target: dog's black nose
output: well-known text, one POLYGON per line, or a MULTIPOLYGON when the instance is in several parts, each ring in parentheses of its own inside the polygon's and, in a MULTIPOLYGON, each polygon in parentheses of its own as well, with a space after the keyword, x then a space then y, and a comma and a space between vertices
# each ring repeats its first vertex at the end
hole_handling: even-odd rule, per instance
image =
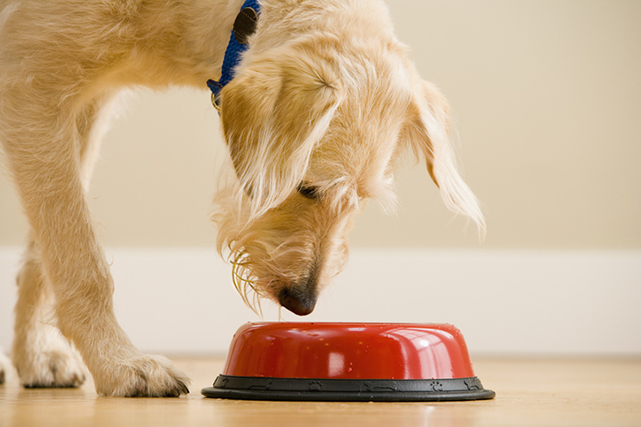
POLYGON ((310 314, 314 310, 317 299, 315 294, 307 292, 307 290, 300 290, 296 288, 283 288, 279 294, 279 303, 284 307, 295 314, 302 316, 310 314))

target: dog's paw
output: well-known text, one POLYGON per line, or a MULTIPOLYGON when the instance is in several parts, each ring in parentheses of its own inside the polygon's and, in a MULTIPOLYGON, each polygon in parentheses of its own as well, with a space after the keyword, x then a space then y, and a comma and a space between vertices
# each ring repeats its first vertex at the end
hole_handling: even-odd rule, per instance
POLYGON ((101 366, 100 373, 94 372, 94 381, 96 385, 96 390, 99 394, 107 396, 130 397, 175 397, 189 393, 188 387, 190 380, 185 374, 174 368, 169 360, 160 356, 141 355, 123 360, 110 366, 101 366))
POLYGON ((18 372, 21 382, 25 388, 53 388, 78 387, 82 385, 86 378, 86 369, 80 357, 74 349, 61 347, 63 348, 49 349, 42 351, 33 352, 26 357, 14 357, 14 363, 18 372))
POLYGON ((0 384, 2 384, 9 378, 11 370, 11 363, 10 361, 0 349, 0 384))

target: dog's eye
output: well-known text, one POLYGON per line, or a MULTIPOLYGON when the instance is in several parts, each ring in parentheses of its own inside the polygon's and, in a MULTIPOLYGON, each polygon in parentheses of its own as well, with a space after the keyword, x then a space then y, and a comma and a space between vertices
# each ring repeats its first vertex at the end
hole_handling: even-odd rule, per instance
POLYGON ((319 197, 318 188, 314 186, 308 185, 304 183, 302 183, 298 185, 297 190, 301 195, 309 199, 314 200, 318 200, 319 197))

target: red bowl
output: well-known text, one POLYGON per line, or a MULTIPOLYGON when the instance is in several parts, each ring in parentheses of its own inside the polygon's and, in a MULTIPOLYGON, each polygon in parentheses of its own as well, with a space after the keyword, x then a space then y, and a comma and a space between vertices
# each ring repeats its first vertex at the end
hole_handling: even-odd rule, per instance
POLYGON ((485 390, 473 371, 466 344, 460 331, 452 325, 438 324, 342 323, 265 323, 246 323, 234 335, 224 369, 212 386, 201 390, 206 397, 272 400, 349 400, 382 401, 473 400, 494 398, 494 391, 485 390))

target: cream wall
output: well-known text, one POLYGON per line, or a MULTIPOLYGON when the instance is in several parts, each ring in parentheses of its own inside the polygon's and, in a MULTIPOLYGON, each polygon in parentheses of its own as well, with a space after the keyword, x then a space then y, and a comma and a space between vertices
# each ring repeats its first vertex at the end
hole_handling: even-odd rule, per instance
MULTIPOLYGON (((444 1, 388 0, 399 38, 409 46, 423 76, 438 84, 450 100, 458 121, 461 159, 467 181, 482 202, 488 221, 488 238, 480 247, 473 229, 463 233, 465 221, 453 218, 443 207, 424 167, 408 162, 399 170, 397 182, 401 206, 396 216, 384 216, 376 206, 369 206, 352 233, 353 246, 362 247, 578 248, 641 249, 641 46, 641 1, 540 0, 524 1, 444 1)), ((125 117, 116 121, 106 139, 90 194, 96 217, 106 226, 106 244, 118 246, 190 246, 211 245, 216 233, 207 220, 214 186, 215 160, 226 155, 220 137, 217 118, 205 92, 174 90, 159 94, 143 92, 131 99, 125 117)), ((4 177, 0 178, 0 245, 18 245, 24 241, 25 229, 13 191, 4 177)))

